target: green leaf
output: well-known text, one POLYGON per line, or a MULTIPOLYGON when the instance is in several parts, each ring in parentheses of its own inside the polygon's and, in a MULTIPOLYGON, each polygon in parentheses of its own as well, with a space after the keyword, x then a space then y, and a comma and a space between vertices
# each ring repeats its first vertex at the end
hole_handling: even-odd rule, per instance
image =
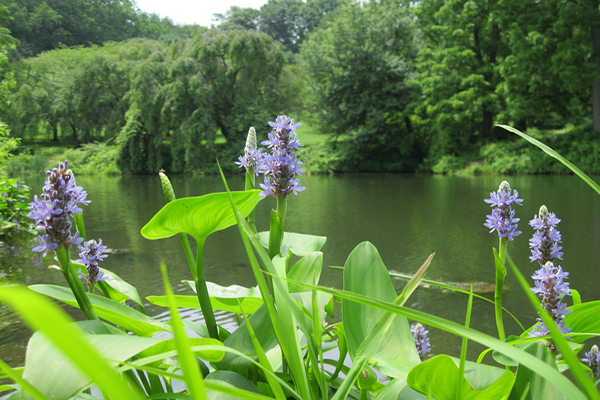
POLYGON ((407 385, 419 392, 432 397, 438 400, 452 400, 457 398, 466 399, 506 399, 511 391, 515 377, 512 372, 507 371, 495 382, 483 390, 475 390, 471 389, 468 382, 465 377, 460 375, 460 370, 452 358, 446 355, 438 355, 422 363, 413 369, 409 374, 407 380, 407 385), (460 388, 460 396, 457 396, 457 392, 460 388), (460 385, 457 383, 461 381, 460 385))
POLYGON ((0 392, 12 390, 19 388, 23 388, 27 394, 37 400, 44 400, 49 398, 33 385, 22 377, 22 375, 14 369, 9 366, 3 361, 0 358, 0 370, 3 371, 4 378, 10 379, 16 383, 16 385, 0 385, 0 392))
MULTIPOLYGON (((317 284, 321 276, 323 259, 323 253, 319 252, 311 252, 313 253, 308 253, 295 264, 290 270, 288 274, 288 278, 293 280, 315 284, 317 284)), ((290 282, 288 285, 290 293, 308 291, 305 287, 290 282)))
POLYGON ((129 384, 113 369, 109 365, 96 349, 86 338, 81 330, 72 321, 62 309, 48 300, 34 292, 21 287, 13 286, 1 286, 0 291, 0 301, 7 303, 21 316, 30 327, 43 333, 47 339, 71 360, 77 368, 98 386, 106 396, 113 398, 141 399, 142 395, 129 384))
POLYGON ((270 225, 270 229, 268 247, 269 256, 272 258, 280 254, 288 254, 286 253, 282 253, 282 246, 281 246, 284 234, 283 228, 283 224, 282 215, 277 211, 279 210, 271 209, 270 225))
POLYGON ((585 182, 594 190, 600 195, 600 186, 594 181, 590 178, 577 167, 569 161, 563 157, 557 152, 548 146, 541 142, 518 130, 512 127, 505 125, 496 125, 502 128, 523 138, 536 146, 552 157, 560 162, 576 174, 580 178, 585 182))
MULTIPOLYGON (((210 282, 206 282, 206 284, 213 308, 240 314, 241 312, 238 301, 242 303, 244 310, 247 314, 252 314, 264 303, 258 287, 247 288, 239 285, 223 286, 210 282)), ((195 293, 196 289, 194 281, 184 280, 192 289, 195 293)))
POLYGON ((103 268, 99 268, 102 273, 107 279, 103 281, 99 281, 97 284, 100 289, 109 297, 114 300, 121 303, 130 300, 140 305, 141 311, 145 313, 145 308, 136 288, 111 271, 103 268))
MULTIPOLYGON (((571 306, 566 309, 573 311, 565 316, 565 326, 570 327, 572 332, 579 333, 600 333, 600 318, 597 317, 600 315, 600 301, 592 301, 571 306)), ((572 338, 576 342, 581 343, 593 336, 576 336, 572 338)))
MULTIPOLYGON (((358 245, 349 256, 344 268, 344 288, 349 291, 391 303, 395 301, 397 295, 387 269, 384 264, 376 248, 371 243, 365 242, 358 245)), ((383 373, 398 378, 404 377, 420 361, 408 322, 405 317, 396 317, 367 362, 383 373)), ((349 351, 353 361, 356 357, 358 348, 368 336, 385 312, 350 301, 344 300, 342 308, 345 334, 349 351)))
MULTIPOLYGON (((297 233, 285 232, 281 246, 281 254, 288 254, 288 251, 292 251, 293 254, 301 257, 311 253, 320 251, 326 243, 327 238, 323 236, 317 236, 297 233)), ((261 244, 267 249, 269 245, 269 232, 259 232, 257 236, 261 244)))
MULTIPOLYGON (((130 331, 140 336, 151 336, 156 333, 162 331, 171 331, 171 328, 166 324, 150 317, 129 307, 107 298, 92 294, 87 294, 98 316, 112 323, 130 331)), ((75 307, 78 307, 78 303, 69 288, 55 285, 30 285, 30 289, 58 300, 75 307)))
MULTIPOLYGON (((41 388, 46 395, 52 398, 63 399, 68 399, 92 383, 92 379, 86 376, 59 350, 40 332, 36 332, 30 340, 27 349, 24 372, 23 377, 37 387, 41 388)), ((146 349, 168 339, 149 338, 123 334, 93 334, 86 336, 87 341, 106 359, 108 364, 113 367, 120 361, 127 360, 146 349)))
MULTIPOLYGON (((513 390, 510 397, 511 400, 535 400, 539 399, 550 400, 563 400, 567 398, 564 395, 556 391, 552 385, 544 378, 530 369, 522 365, 518 365, 516 374, 516 378, 513 390)), ((554 368, 556 368, 556 364, 553 356, 550 352, 546 345, 537 342, 527 344, 524 350, 554 368)))
MULTIPOLYGON (((151 240, 167 238, 181 232, 189 234, 197 240, 203 241, 211 234, 236 224, 236 220, 227 193, 213 193, 201 196, 181 198, 168 203, 142 228, 141 232, 144 237, 151 240)), ((246 218, 262 198, 259 195, 260 189, 251 191, 235 192, 231 193, 237 208, 246 218)))
MULTIPOLYGON (((224 386, 234 387, 240 389, 259 394, 262 394, 258 388, 253 382, 234 372, 228 371, 214 371, 206 377, 206 381, 212 381, 220 383, 224 386)), ((235 400, 239 398, 220 392, 216 392, 212 390, 207 390, 208 397, 212 400, 235 400)))

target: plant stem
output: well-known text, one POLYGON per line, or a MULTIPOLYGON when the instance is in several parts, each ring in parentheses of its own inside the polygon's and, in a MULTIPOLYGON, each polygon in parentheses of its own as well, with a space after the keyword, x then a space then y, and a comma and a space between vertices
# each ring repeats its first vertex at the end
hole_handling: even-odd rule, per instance
POLYGON ((76 299, 81 310, 88 320, 99 320, 88 297, 85 289, 81 281, 77 276, 70 259, 70 248, 61 244, 61 247, 55 251, 56 255, 64 276, 76 299))
POLYGON ((277 211, 279 212, 281 219, 281 223, 282 231, 284 231, 283 226, 284 228, 285 219, 287 208, 287 199, 285 198, 277 198, 277 211))
MULTIPOLYGON (((252 190, 256 188, 255 174, 254 171, 246 171, 245 182, 245 190, 252 190)), ((253 211, 248 215, 247 221, 248 219, 248 223, 253 231, 253 232, 257 233, 257 230, 255 222, 255 210, 251 210, 253 211)))
POLYGON ((501 261, 502 269, 497 266, 496 269, 496 281, 494 297, 495 309, 495 316, 499 339, 503 341, 505 340, 505 332, 503 323, 502 302, 504 279, 506 275, 505 260, 506 260, 507 246, 508 242, 506 238, 499 238, 499 257, 501 261))
POLYGON ((204 240, 197 240, 196 269, 194 277, 197 295, 210 337, 214 339, 219 339, 217 326, 215 317, 203 272, 203 258, 204 240))

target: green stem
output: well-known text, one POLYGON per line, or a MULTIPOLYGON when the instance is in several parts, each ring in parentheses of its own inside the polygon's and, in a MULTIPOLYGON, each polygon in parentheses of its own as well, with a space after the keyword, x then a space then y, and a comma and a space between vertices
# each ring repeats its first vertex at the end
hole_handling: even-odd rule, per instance
POLYGON ((503 287, 506 274, 505 262, 508 242, 506 238, 500 238, 499 243, 499 257, 501 261, 502 269, 496 267, 496 281, 494 297, 495 309, 495 316, 499 339, 503 341, 505 340, 505 332, 503 322, 502 303, 503 287))
POLYGON ((85 289, 81 281, 74 270, 70 258, 70 251, 69 247, 63 245, 55 251, 57 258, 66 280, 76 299, 81 310, 88 320, 99 320, 88 297, 85 289))
POLYGON ((285 198, 277 198, 277 211, 279 212, 281 219, 281 223, 282 231, 284 231, 283 226, 284 228, 285 219, 287 208, 287 199, 285 198))
POLYGON ((215 317, 203 272, 203 258, 204 240, 197 240, 196 270, 194 276, 197 295, 210 337, 214 339, 219 339, 217 326, 215 317))
MULTIPOLYGON (((252 190, 256 188, 255 174, 254 171, 248 171, 246 172, 245 181, 245 190, 252 190)), ((255 222, 255 210, 252 210, 247 219, 249 224, 251 228, 254 233, 257 233, 257 230, 255 222)))

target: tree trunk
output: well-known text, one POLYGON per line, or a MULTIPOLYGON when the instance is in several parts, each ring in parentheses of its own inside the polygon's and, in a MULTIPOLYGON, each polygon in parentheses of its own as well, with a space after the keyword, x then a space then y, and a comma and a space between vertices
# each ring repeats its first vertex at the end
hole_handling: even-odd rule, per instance
POLYGON ((484 105, 482 108, 482 116, 481 139, 483 142, 490 140, 493 127, 493 120, 494 116, 493 112, 489 110, 487 106, 484 105))
POLYGON ((53 138, 52 141, 54 142, 58 142, 58 128, 57 124, 51 124, 53 134, 53 138))
POLYGON ((593 129, 600 132, 600 27, 594 26, 592 29, 592 41, 594 58, 595 70, 595 76, 593 84, 592 98, 593 110, 593 129))

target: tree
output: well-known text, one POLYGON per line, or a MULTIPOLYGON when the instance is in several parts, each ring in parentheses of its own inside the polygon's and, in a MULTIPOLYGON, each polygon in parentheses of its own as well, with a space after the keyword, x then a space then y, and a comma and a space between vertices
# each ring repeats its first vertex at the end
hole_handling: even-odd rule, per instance
POLYGON ((416 168, 416 161, 420 156, 415 145, 415 135, 406 107, 410 102, 412 93, 407 80, 413 71, 416 54, 415 28, 408 10, 395 2, 370 2, 364 4, 354 3, 342 8, 327 25, 313 33, 302 48, 301 57, 310 78, 310 90, 315 98, 316 110, 323 130, 338 133, 352 133, 353 139, 347 142, 344 164, 350 170, 378 171, 385 170, 410 170, 416 168))
POLYGON ((252 8, 244 8, 236 6, 232 6, 228 11, 223 14, 215 14, 215 20, 219 23, 218 28, 224 30, 258 30, 260 15, 260 11, 252 8))

